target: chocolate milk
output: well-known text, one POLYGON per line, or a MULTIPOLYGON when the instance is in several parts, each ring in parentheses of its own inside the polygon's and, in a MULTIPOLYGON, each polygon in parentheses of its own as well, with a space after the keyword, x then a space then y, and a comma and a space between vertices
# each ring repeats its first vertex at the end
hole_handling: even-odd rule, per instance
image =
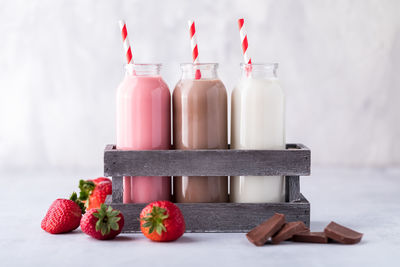
MULTIPOLYGON (((173 93, 173 136, 175 149, 228 149, 227 134, 227 95, 226 90, 222 82, 218 79, 202 79, 198 80, 190 79, 183 79, 177 84, 173 93)), ((178 176, 174 178, 174 191, 175 201, 180 203, 197 202, 228 202, 228 178, 225 176, 212 177, 206 176, 178 176)))

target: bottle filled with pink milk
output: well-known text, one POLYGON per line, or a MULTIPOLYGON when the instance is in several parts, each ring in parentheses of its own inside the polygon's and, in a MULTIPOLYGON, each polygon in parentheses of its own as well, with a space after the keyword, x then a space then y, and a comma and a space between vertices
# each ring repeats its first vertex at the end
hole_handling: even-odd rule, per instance
MULTIPOLYGON (((126 74, 117 91, 117 149, 126 150, 166 150, 170 149, 171 135, 170 131, 171 127, 170 108, 171 95, 168 87, 160 75, 161 64, 128 64, 126 67, 126 74)), ((146 203, 158 200, 170 200, 171 196, 171 177, 165 176, 161 177, 157 176, 152 177, 130 176, 123 177, 123 203, 146 203)))
MULTIPOLYGON (((285 149, 285 99, 284 94, 276 75, 278 64, 241 64, 242 73, 241 77, 232 94, 231 107, 231 148, 234 149, 285 149)), ((280 202, 284 201, 284 177, 280 176, 232 176, 230 182, 230 200, 233 202, 240 202, 244 203, 255 202, 280 202)))

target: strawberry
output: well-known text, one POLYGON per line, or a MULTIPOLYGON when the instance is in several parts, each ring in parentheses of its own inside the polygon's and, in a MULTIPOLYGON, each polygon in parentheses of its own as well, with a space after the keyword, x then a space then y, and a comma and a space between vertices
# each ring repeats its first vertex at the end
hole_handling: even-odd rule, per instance
POLYGON ((122 231, 124 224, 124 216, 119 210, 115 210, 110 206, 107 207, 105 204, 101 204, 100 209, 91 209, 86 212, 81 219, 80 224, 82 231, 92 237, 101 240, 106 240, 115 238, 122 231))
POLYGON ((184 218, 180 209, 176 205, 171 202, 167 201, 156 201, 149 204, 141 211, 140 216, 140 220, 141 230, 144 235, 151 240, 159 242, 173 241, 177 239, 182 236, 185 231, 185 223, 184 218))
POLYGON ((107 195, 112 194, 112 181, 108 178, 102 177, 92 180, 80 180, 79 185, 80 190, 79 200, 84 201, 87 209, 98 209, 105 201, 107 195))
POLYGON ((41 223, 41 228, 46 231, 52 234, 56 234, 69 232, 75 230, 79 226, 82 215, 84 211, 83 203, 80 202, 77 198, 77 194, 74 192, 69 199, 58 199, 53 202, 47 212, 44 218, 41 223))

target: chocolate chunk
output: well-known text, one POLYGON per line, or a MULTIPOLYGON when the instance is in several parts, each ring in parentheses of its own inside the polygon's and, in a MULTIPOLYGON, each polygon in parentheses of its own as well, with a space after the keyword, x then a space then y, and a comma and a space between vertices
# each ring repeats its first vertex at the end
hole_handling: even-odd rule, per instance
POLYGON ((290 222, 285 224, 277 234, 272 237, 272 242, 273 244, 277 244, 288 239, 292 238, 293 235, 297 233, 303 232, 309 230, 304 224, 301 220, 296 222, 290 222))
POLYGON ((246 236, 250 242, 257 246, 261 246, 265 244, 268 239, 281 229, 285 222, 285 217, 283 214, 275 213, 273 216, 256 227, 246 234, 246 236))
POLYGON ((336 241, 343 244, 354 244, 360 242, 361 238, 362 238, 363 234, 338 224, 332 221, 325 229, 324 232, 327 237, 336 241))
POLYGON ((324 232, 302 232, 294 235, 293 234, 292 241, 297 242, 317 243, 328 243, 328 239, 325 234, 324 232))

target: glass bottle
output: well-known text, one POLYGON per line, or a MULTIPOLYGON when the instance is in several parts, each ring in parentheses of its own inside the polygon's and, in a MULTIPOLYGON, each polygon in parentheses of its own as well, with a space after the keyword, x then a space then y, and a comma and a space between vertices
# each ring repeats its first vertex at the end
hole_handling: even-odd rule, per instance
MULTIPOLYGON (((124 79, 118 88, 117 93, 117 149, 128 150, 168 150, 170 147, 171 135, 170 131, 171 127, 170 122, 170 102, 171 96, 167 85, 160 75, 161 64, 129 64, 126 68, 126 74, 124 79)), ((166 176, 160 177, 125 176, 123 179, 123 188, 124 186, 123 199, 123 203, 146 203, 158 200, 169 200, 171 196, 171 177, 166 176)))
MULTIPOLYGON (((276 74, 278 64, 241 64, 241 77, 232 93, 231 112, 231 149, 285 149, 285 97, 276 74)), ((231 202, 251 203, 264 202, 280 202, 284 201, 284 177, 280 176, 232 176, 230 182, 230 198, 231 202)))
MULTIPOLYGON (((228 149, 227 134, 227 95, 226 88, 217 75, 217 70, 218 64, 214 63, 208 63, 206 64, 181 64, 182 75, 173 92, 173 136, 174 148, 183 150, 196 149, 228 149), (201 79, 198 75, 200 71, 201 79)), ((183 203, 194 202, 224 202, 228 201, 228 178, 225 176, 214 177, 210 176, 176 176, 174 179, 174 193, 175 201, 183 203)))

